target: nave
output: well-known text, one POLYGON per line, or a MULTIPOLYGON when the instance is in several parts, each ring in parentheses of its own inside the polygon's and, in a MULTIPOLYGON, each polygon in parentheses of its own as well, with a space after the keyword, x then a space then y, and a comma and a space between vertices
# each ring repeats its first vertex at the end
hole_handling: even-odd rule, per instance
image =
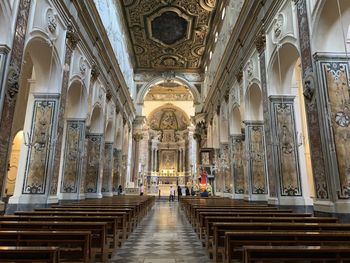
POLYGON ((152 209, 142 222, 122 246, 112 257, 111 263, 121 262, 144 263, 204 263, 211 262, 205 250, 202 246, 196 234, 180 209, 178 202, 157 201, 152 209))

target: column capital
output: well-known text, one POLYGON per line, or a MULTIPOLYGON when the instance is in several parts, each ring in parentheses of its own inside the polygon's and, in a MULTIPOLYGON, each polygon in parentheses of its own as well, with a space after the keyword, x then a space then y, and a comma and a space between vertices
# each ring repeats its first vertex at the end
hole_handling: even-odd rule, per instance
POLYGON ((240 82, 241 84, 243 77, 243 70, 241 66, 235 74, 236 78, 239 84, 240 82))
POLYGON ((255 41, 256 48, 259 53, 260 54, 264 52, 266 45, 266 34, 264 29, 261 29, 257 35, 255 41))
POLYGON ((80 39, 77 32, 72 24, 70 23, 67 27, 67 32, 66 36, 68 45, 73 49, 75 49, 77 45, 80 40, 80 39))
POLYGON ((100 70, 96 63, 94 63, 92 64, 91 73, 91 81, 94 82, 97 80, 100 74, 100 70))

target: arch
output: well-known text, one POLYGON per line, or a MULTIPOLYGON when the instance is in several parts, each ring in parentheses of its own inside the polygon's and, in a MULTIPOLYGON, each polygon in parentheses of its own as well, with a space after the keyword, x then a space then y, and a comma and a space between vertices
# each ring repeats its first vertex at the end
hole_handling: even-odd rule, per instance
POLYGON ((242 121, 241 117, 241 113, 239 109, 239 107, 236 103, 236 105, 234 105, 230 115, 230 134, 233 135, 240 135, 241 133, 241 125, 242 121))
POLYGON ((68 89, 67 95, 66 108, 66 117, 69 118, 76 118, 85 119, 87 114, 87 107, 88 105, 86 89, 84 84, 80 79, 76 78, 71 83, 68 89))
POLYGON ((220 108, 219 128, 220 132, 220 143, 227 143, 229 140, 229 129, 228 114, 228 110, 227 103, 224 101, 223 101, 220 108))
POLYGON ((295 64, 299 57, 300 57, 298 49, 291 43, 284 43, 281 47, 276 49, 271 57, 269 69, 267 70, 269 78, 268 81, 270 89, 270 94, 277 95, 295 95, 295 91, 291 89, 296 86, 293 82, 293 75, 295 64))
POLYGON ((35 73, 35 84, 33 88, 32 92, 39 93, 61 93, 61 77, 62 69, 58 53, 56 48, 54 45, 50 45, 50 41, 41 34, 36 34, 35 36, 29 39, 25 47, 25 55, 30 57, 32 62, 35 73))
POLYGON ((92 111, 90 122, 90 132, 93 133, 102 134, 104 130, 103 123, 103 113, 101 108, 99 105, 95 105, 95 106, 92 111))
POLYGON ((248 87, 246 91, 245 100, 245 120, 255 120, 253 121, 259 120, 263 120, 262 96, 262 93, 260 87, 255 83, 248 87))
POLYGON ((172 108, 180 112, 185 116, 187 121, 189 122, 190 120, 190 116, 188 116, 188 114, 182 109, 181 108, 174 105, 170 103, 167 103, 155 109, 151 112, 150 112, 148 116, 145 117, 149 118, 151 116, 155 115, 153 114, 163 109, 170 108, 172 108))
POLYGON ((113 136, 114 138, 113 130, 114 132, 113 126, 114 126, 112 121, 109 121, 107 124, 105 134, 105 142, 113 142, 113 136))
MULTIPOLYGON (((147 83, 142 86, 136 97, 136 104, 139 105, 143 105, 145 95, 146 95, 148 91, 151 87, 160 83, 164 82, 164 78, 160 77, 156 77, 147 83)), ((195 86, 189 83, 185 78, 178 76, 174 77, 174 82, 185 86, 188 87, 194 99, 194 104, 200 104, 202 103, 200 94, 195 86)), ((141 113, 140 111, 139 114, 141 113)))
POLYGON ((340 20, 340 16, 338 8, 336 1, 324 1, 323 5, 318 10, 318 12, 315 16, 314 24, 312 34, 313 37, 311 39, 314 51, 319 52, 345 52, 345 48, 346 44, 343 40, 343 31, 346 43, 347 34, 349 30, 350 20, 350 1, 346 0, 339 0, 341 13, 342 21, 340 20))

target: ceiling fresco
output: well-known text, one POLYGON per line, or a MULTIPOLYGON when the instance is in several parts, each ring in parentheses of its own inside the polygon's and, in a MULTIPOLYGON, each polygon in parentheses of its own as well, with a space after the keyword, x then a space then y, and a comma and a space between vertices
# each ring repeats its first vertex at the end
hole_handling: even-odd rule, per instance
POLYGON ((136 70, 178 70, 199 71, 202 66, 202 58, 204 54, 216 8, 216 0, 123 0, 122 5, 133 49, 136 66, 136 70))

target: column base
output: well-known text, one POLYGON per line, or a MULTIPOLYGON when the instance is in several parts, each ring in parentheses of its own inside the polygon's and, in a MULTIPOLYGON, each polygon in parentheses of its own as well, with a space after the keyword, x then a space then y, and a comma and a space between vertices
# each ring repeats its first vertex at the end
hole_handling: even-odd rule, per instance
POLYGON ((268 205, 279 205, 279 201, 277 197, 269 197, 267 201, 268 203, 268 205))
POLYGON ((92 198, 96 198, 94 199, 98 198, 102 198, 103 197, 101 193, 85 193, 85 198, 87 199, 92 198))
POLYGON ((243 197, 243 200, 246 201, 251 201, 251 196, 245 194, 243 197))
MULTIPOLYGON (((13 196, 9 198, 9 204, 47 204, 48 202, 48 198, 47 196, 39 195, 21 195, 19 196, 13 196)), ((58 203, 58 198, 57 201, 58 203)))
POLYGON ((324 201, 316 200, 314 203, 314 211, 321 212, 337 214, 350 214, 350 201, 346 200, 339 200, 335 202, 328 201, 324 201))
POLYGON ((0 212, 6 211, 5 210, 5 203, 4 202, 0 200, 0 212))
POLYGON ((312 199, 308 198, 300 197, 294 197, 290 196, 292 197, 280 197, 279 201, 279 205, 294 206, 312 206, 313 202, 312 199))
POLYGON ((85 194, 71 193, 61 193, 58 195, 58 199, 61 200, 84 200, 85 198, 85 194))
POLYGON ((268 195, 262 195, 252 194, 250 200, 251 201, 265 201, 265 203, 268 199, 268 195))
POLYGON ((47 202, 49 204, 54 204, 59 202, 59 200, 57 196, 49 196, 47 202))
POLYGON ((243 200, 244 199, 244 195, 242 194, 233 194, 233 199, 243 200))
POLYGON ((112 197, 113 195, 113 193, 111 192, 102 192, 103 197, 112 197))

